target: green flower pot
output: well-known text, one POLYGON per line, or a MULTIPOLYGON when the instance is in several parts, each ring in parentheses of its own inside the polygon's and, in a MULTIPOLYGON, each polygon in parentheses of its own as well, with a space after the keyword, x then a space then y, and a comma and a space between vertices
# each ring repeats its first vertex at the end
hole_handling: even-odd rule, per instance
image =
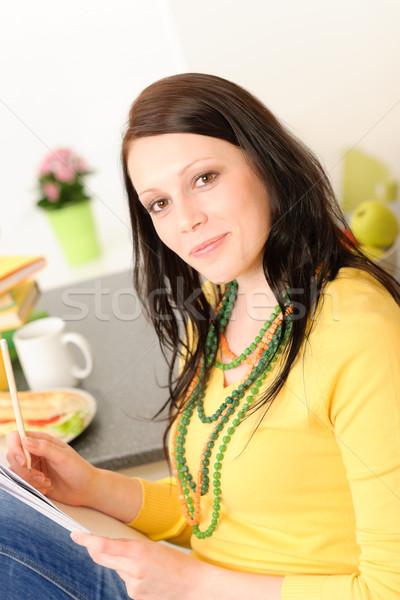
POLYGON ((97 237, 92 213, 90 203, 90 199, 58 209, 46 211, 51 224, 66 257, 68 261, 71 265, 83 264, 96 258, 100 255, 100 248, 97 237))

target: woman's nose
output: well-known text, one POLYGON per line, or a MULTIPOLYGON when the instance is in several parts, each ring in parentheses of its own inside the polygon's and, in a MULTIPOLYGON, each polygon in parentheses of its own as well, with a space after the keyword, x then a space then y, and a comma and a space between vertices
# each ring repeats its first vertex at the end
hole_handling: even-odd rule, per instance
POLYGON ((180 201, 176 203, 177 208, 179 232, 184 233, 192 231, 198 228, 199 225, 207 221, 207 216, 199 204, 199 200, 184 196, 180 201))

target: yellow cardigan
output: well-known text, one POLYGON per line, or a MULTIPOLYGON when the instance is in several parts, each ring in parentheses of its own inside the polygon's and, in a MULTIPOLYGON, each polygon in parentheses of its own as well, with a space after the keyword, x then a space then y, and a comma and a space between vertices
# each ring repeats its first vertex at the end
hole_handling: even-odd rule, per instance
MULTIPOLYGON (((222 465, 221 485, 222 497, 220 522, 212 537, 201 540, 191 536, 192 557, 226 568, 251 573, 284 576, 282 600, 392 600, 400 598, 400 309, 387 291, 371 277, 359 270, 342 268, 334 281, 327 285, 310 335, 292 367, 289 378, 255 433, 261 412, 242 422, 230 441, 222 465)), ((165 539, 179 543, 190 537, 190 528, 185 524, 174 480, 143 482, 144 502, 141 511, 131 525, 156 540, 165 539)), ((191 473, 197 473, 201 451, 212 425, 202 425, 195 412, 188 430, 187 460, 191 473)), ((204 412, 211 414, 235 386, 224 387, 223 372, 215 368, 207 387, 204 412)), ((200 529, 205 530, 210 522, 213 501, 209 494, 201 498, 200 529)), ((279 368, 279 360, 261 388, 265 389, 279 368)))

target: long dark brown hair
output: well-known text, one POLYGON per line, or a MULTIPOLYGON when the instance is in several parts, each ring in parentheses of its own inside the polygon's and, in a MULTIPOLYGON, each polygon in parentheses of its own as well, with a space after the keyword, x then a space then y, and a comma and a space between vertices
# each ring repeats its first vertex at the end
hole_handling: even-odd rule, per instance
MULTIPOLYGON (((271 215, 271 227, 264 250, 263 266, 266 279, 281 307, 285 311, 283 291, 288 287, 296 292, 295 303, 302 308, 294 316, 281 370, 257 405, 263 416, 287 379, 291 367, 307 334, 323 285, 335 278, 341 267, 353 267, 368 272, 386 288, 400 305, 400 287, 396 280, 361 253, 347 238, 348 226, 335 198, 330 182, 317 158, 285 128, 260 101, 236 84, 212 75, 189 73, 164 78, 147 87, 131 106, 122 149, 122 162, 131 218, 134 252, 134 285, 147 314, 154 326, 169 367, 169 398, 164 407, 169 406, 170 424, 182 405, 183 399, 204 352, 206 336, 214 312, 202 291, 200 275, 163 244, 156 234, 151 218, 140 203, 127 171, 127 156, 132 142, 141 137, 172 133, 189 133, 209 136, 227 141, 241 149, 268 190, 271 215), (197 344, 194 348, 185 348, 189 320, 192 324, 197 344), (184 347, 187 356, 179 375, 175 375, 177 362, 184 347), (314 276, 317 270, 319 274, 317 281, 314 276)), ((283 337, 287 324, 284 320, 283 337)))

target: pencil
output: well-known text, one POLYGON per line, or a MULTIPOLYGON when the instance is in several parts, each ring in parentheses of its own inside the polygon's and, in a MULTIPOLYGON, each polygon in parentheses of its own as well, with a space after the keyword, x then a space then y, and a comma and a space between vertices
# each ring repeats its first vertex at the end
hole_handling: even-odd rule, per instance
MULTIPOLYGON (((23 437, 25 437, 25 430, 20 408, 15 380, 10 357, 7 342, 5 339, 1 339, 0 342, 4 363, 10 393, 17 424, 17 428, 22 442, 23 437)), ((31 457, 28 451, 23 446, 23 450, 27 461, 27 466, 30 473, 31 471, 31 457)))

